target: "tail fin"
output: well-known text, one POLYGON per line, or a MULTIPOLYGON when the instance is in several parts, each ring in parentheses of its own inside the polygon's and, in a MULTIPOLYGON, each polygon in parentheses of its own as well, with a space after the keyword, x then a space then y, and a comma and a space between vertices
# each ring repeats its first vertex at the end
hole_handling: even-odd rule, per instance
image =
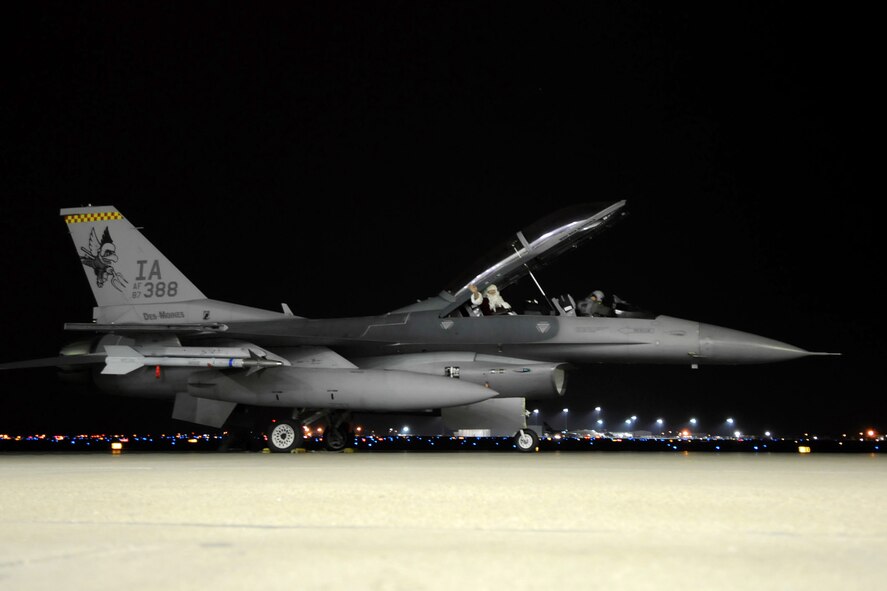
POLYGON ((198 288, 189 280, 113 206, 101 206, 64 209, 60 211, 67 225, 98 306, 111 306, 127 304, 161 304, 186 301, 205 298, 198 288))

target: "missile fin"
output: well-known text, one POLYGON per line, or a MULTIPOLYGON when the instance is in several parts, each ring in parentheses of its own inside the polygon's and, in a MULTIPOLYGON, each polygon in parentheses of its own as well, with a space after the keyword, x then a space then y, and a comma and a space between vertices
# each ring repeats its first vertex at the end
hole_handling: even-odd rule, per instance
POLYGON ((119 362, 112 361, 106 364, 101 373, 107 375, 124 375, 136 370, 144 366, 144 364, 140 362, 132 360, 128 360, 119 362))
POLYGON ((105 345, 105 349, 109 357, 127 357, 129 358, 142 357, 144 356, 131 347, 124 345, 105 345))

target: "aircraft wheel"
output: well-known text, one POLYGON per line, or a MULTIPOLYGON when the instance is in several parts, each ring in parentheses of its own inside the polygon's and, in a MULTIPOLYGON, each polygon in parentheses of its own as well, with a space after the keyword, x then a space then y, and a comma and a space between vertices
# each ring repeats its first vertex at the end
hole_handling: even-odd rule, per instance
POLYGON ((514 443, 518 450, 522 452, 531 452, 536 449, 538 442, 538 437, 536 433, 529 429, 522 429, 516 433, 514 437, 514 443))
POLYGON ((278 453, 285 453, 302 446, 303 441, 303 437, 300 425, 290 420, 284 420, 273 423, 267 433, 268 447, 271 452, 278 453))
POLYGON ((349 434, 346 428, 342 427, 335 428, 331 427, 326 431, 324 439, 326 448, 331 451, 339 451, 345 448, 348 442, 349 434))

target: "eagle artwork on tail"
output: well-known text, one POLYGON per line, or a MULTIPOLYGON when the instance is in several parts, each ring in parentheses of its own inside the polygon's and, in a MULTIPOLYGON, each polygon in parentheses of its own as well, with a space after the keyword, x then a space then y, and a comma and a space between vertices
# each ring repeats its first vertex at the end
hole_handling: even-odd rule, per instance
POLYGON ((111 238, 107 226, 100 241, 94 227, 91 231, 89 239, 88 248, 79 247, 84 254, 79 258, 84 265, 93 269, 96 277, 96 283, 98 287, 103 287, 108 280, 114 288, 121 292, 128 281, 113 268, 112 264, 118 261, 116 247, 111 238))

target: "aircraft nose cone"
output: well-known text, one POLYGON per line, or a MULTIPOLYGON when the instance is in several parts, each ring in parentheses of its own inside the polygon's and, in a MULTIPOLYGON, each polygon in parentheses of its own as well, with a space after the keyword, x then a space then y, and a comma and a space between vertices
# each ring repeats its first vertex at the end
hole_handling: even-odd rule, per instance
POLYGON ((712 325, 700 323, 699 328, 699 351, 702 362, 721 364, 745 364, 766 363, 784 361, 811 355, 809 351, 778 341, 749 333, 712 325))

